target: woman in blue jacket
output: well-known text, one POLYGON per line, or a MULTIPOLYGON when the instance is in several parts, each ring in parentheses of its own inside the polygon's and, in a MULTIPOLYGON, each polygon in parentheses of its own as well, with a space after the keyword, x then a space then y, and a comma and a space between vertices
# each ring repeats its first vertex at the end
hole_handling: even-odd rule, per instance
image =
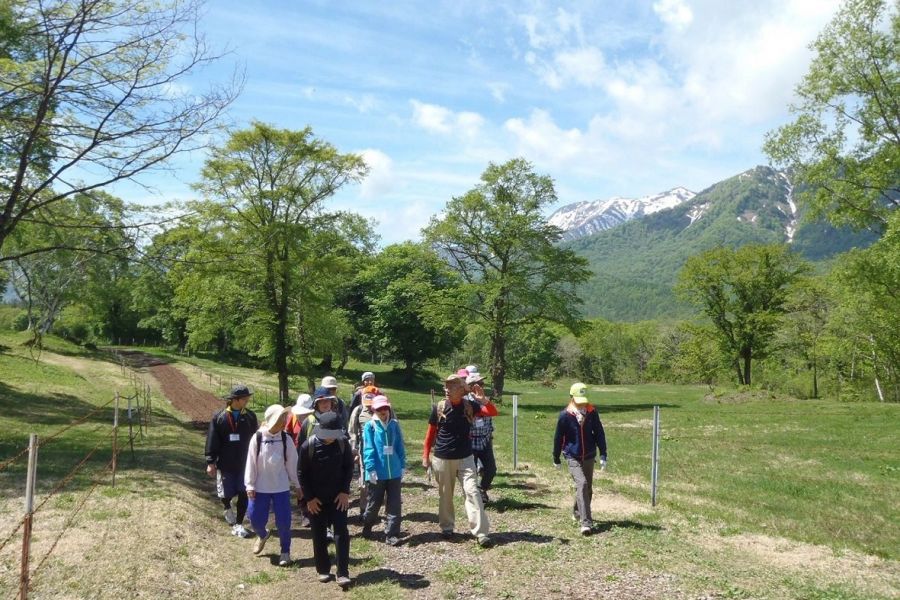
POLYGON ((397 420, 391 418, 391 406, 387 396, 379 395, 373 399, 371 408, 377 417, 367 422, 363 429, 363 463, 365 470, 365 478, 368 486, 367 503, 363 517, 363 537, 370 537, 372 526, 377 519, 385 494, 387 494, 385 531, 386 543, 393 546, 399 543, 401 505, 401 480, 406 464, 406 455, 402 432, 397 420))
POLYGON ((575 483, 576 491, 573 512, 574 518, 580 522, 582 535, 591 535, 593 524, 591 512, 592 482, 596 456, 599 450, 601 470, 606 467, 607 451, 605 435, 599 414, 586 397, 586 384, 576 383, 570 387, 570 401, 566 409, 560 412, 554 440, 553 461, 556 466, 560 466, 560 454, 564 455, 571 475, 575 483))

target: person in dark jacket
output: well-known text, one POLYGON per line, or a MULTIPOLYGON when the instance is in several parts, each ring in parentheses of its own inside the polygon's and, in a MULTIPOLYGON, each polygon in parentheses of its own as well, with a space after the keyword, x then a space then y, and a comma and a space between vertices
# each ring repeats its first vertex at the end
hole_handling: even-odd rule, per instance
POLYGON ((591 512, 592 488, 592 480, 596 457, 599 451, 601 470, 606 468, 607 448, 604 430, 597 411, 588 401, 586 394, 587 386, 582 383, 575 383, 570 388, 570 400, 566 409, 560 412, 555 433, 553 452, 553 463, 558 468, 560 464, 560 454, 564 455, 576 488, 573 516, 580 523, 582 535, 591 535, 593 524, 591 512))
POLYGON ((319 581, 323 583, 331 580, 331 562, 328 551, 327 528, 332 525, 334 535, 337 582, 343 589, 350 585, 349 570, 349 535, 347 523, 347 513, 350 502, 349 495, 354 463, 351 449, 346 439, 341 418, 336 412, 327 412, 320 415, 312 434, 299 448, 299 478, 304 500, 311 517, 314 558, 319 581))
POLYGON ((207 475, 216 478, 218 495, 224 507, 224 518, 232 527, 232 534, 243 538, 250 537, 250 532, 242 525, 248 506, 248 501, 244 481, 244 474, 250 441, 258 428, 257 415, 245 407, 253 394, 246 385, 236 385, 226 397, 226 407, 215 413, 210 421, 205 449, 207 475), (232 500, 237 496, 236 511, 232 506, 232 500))

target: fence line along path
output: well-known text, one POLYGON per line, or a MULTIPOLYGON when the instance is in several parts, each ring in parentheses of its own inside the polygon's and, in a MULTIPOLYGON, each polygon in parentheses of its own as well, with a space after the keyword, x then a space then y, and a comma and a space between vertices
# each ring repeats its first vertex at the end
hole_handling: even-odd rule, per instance
POLYGON ((198 427, 205 427, 213 413, 223 407, 223 401, 210 392, 195 387, 181 371, 161 359, 139 351, 127 350, 119 350, 120 355, 132 368, 145 368, 159 383, 163 394, 175 408, 183 413, 198 427))

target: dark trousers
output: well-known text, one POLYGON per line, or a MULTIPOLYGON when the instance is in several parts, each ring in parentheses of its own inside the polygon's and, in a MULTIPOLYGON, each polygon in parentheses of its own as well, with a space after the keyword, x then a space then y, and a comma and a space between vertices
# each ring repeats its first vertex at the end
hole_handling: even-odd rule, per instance
POLYGON ((391 480, 379 480, 375 483, 368 483, 367 503, 363 517, 364 525, 373 525, 377 519, 386 494, 387 496, 385 533, 387 537, 398 537, 400 532, 401 510, 401 478, 389 479, 391 480))
POLYGON ((473 454, 476 462, 476 466, 480 465, 482 471, 479 489, 486 491, 490 489, 497 470, 495 458, 493 450, 492 443, 489 442, 483 450, 473 450, 473 454))
POLYGON ((337 568, 336 577, 349 576, 349 556, 350 542, 347 521, 347 511, 339 511, 334 503, 334 497, 322 501, 319 514, 310 515, 315 565, 318 574, 329 574, 331 569, 331 561, 328 550, 327 530, 329 526, 333 527, 337 568))

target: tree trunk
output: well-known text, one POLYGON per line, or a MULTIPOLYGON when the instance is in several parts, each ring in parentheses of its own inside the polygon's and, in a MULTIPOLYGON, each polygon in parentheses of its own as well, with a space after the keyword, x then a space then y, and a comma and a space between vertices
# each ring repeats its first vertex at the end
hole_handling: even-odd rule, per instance
POLYGON ((410 358, 405 358, 405 364, 403 382, 408 385, 412 383, 414 378, 415 370, 415 364, 414 360, 410 358))
POLYGON ((743 373, 744 371, 744 384, 749 386, 751 383, 751 352, 749 348, 743 358, 744 360, 743 373))
POLYGON ((492 336, 491 353, 491 375, 494 395, 497 399, 502 397, 505 381, 505 337, 501 331, 495 331, 492 336))
POLYGON ((814 359, 812 364, 813 380, 813 399, 818 399, 819 395, 818 394, 817 371, 817 363, 814 359))
POLYGON ((738 381, 740 385, 745 385, 744 375, 741 369, 739 361, 735 360, 733 365, 736 370, 738 381))
POLYGON ((318 365, 318 369, 328 372, 331 372, 333 369, 333 356, 330 352, 323 355, 322 360, 318 365))

